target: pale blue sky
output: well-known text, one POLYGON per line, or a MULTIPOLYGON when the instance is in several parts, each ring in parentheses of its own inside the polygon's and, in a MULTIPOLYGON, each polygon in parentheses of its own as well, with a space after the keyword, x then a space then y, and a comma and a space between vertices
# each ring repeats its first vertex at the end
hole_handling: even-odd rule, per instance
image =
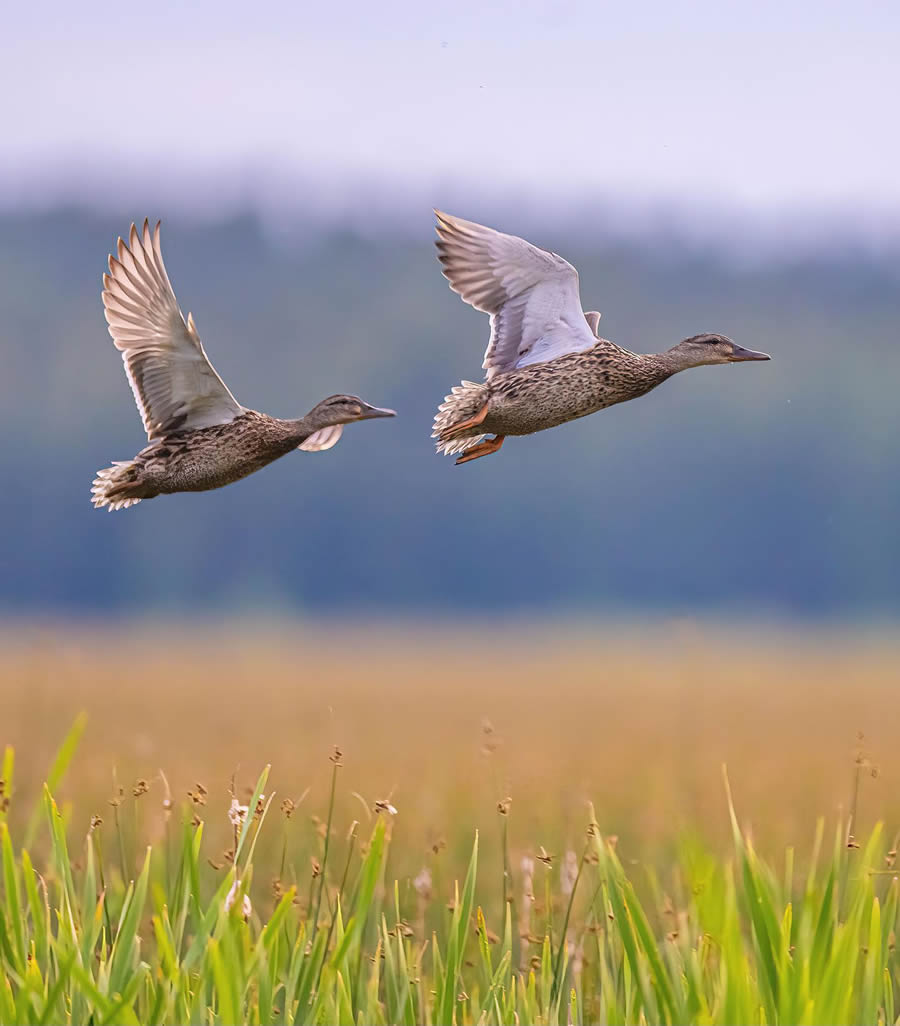
POLYGON ((16 3, 5 11, 0 61, 3 130, 0 205, 41 202, 57 196, 83 196, 92 201, 145 194, 160 203, 219 209, 247 200, 262 205, 359 205, 359 189, 372 183, 424 203, 452 197, 514 197, 549 210, 573 209, 584 202, 619 198, 637 208, 658 204, 774 219, 786 214, 811 220, 824 210, 869 229, 900 220, 900 61, 900 6, 895 3, 761 2, 501 2, 398 0, 322 4, 204 2, 127 4, 16 3))

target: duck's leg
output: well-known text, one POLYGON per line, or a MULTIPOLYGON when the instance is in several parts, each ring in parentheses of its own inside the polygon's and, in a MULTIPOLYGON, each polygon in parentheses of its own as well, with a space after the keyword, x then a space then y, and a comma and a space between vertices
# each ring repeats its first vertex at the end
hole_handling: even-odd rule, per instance
POLYGON ((493 438, 488 439, 465 450, 456 460, 456 465, 460 465, 490 454, 497 452, 502 446, 505 436, 498 435, 493 438))
POLYGON ((475 428, 481 424, 487 416, 489 404, 486 401, 481 410, 474 416, 451 426, 442 431, 441 436, 442 440, 451 440, 458 437, 471 428, 475 428))

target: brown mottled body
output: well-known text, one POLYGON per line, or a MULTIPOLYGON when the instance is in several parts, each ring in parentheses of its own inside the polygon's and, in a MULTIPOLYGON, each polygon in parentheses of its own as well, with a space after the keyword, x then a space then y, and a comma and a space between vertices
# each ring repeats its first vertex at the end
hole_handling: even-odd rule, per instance
POLYGON ((296 448, 315 453, 330 448, 339 440, 343 424, 357 420, 394 416, 394 411, 371 406, 356 396, 336 395, 320 402, 304 418, 285 420, 243 408, 237 416, 225 423, 188 429, 176 426, 163 432, 131 460, 120 462, 98 472, 92 491, 95 505, 119 509, 158 495, 186 491, 204 491, 221 487, 246 477, 296 448))
POLYGON ((281 420, 252 410, 248 410, 229 423, 185 432, 177 432, 151 443, 133 459, 134 484, 129 489, 129 496, 144 498, 184 491, 203 491, 222 487, 249 475, 298 447, 315 429, 302 420, 281 420))
POLYGON ((461 433, 458 437, 474 437, 489 433, 497 435, 525 435, 560 425, 645 394, 663 382, 674 373, 662 354, 635 354, 604 340, 590 350, 559 357, 552 362, 552 377, 548 377, 548 365, 534 364, 493 376, 490 380, 466 393, 466 403, 458 406, 455 412, 459 421, 475 416, 487 400, 488 410, 483 422, 461 433))

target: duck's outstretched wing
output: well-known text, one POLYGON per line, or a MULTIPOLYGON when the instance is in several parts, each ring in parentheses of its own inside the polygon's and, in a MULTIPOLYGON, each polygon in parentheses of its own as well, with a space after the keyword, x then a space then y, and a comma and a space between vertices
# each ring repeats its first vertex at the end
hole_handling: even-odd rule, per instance
POLYGON ((483 363, 488 380, 495 374, 530 364, 546 362, 566 354, 591 348, 598 342, 581 308, 577 270, 557 254, 537 248, 524 240, 435 210, 437 218, 437 247, 444 274, 453 290, 475 308, 491 315, 491 336, 483 363))
POLYGON ((180 311, 165 269, 160 247, 160 224, 152 230, 146 219, 141 232, 132 224, 128 243, 119 237, 116 255, 109 258, 109 273, 104 274, 102 297, 110 333, 117 348, 121 351, 127 376, 149 440, 154 440, 174 431, 196 429, 229 422, 244 411, 208 360, 190 314, 186 322, 180 311))

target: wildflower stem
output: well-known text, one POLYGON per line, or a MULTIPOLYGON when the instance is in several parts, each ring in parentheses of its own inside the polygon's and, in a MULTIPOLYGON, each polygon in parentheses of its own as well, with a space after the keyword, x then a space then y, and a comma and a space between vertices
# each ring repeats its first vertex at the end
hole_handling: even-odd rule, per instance
POLYGON ((306 905, 306 912, 308 916, 312 909, 313 893, 315 878, 315 873, 313 872, 310 876, 310 882, 306 905))
POLYGON ((166 878, 166 884, 167 892, 171 894, 171 848, 170 825, 170 817, 167 813, 165 817, 165 823, 164 827, 165 835, 165 856, 166 878))
POLYGON ((342 899, 350 866, 351 859, 357 836, 358 827, 355 824, 350 835, 347 856, 339 890, 339 898, 342 899))
POLYGON ((288 838, 287 825, 287 820, 285 820, 283 827, 283 841, 278 880, 280 882, 283 880, 285 867, 287 847, 288 838))
POLYGON ((170 787, 164 771, 160 768, 158 778, 162 781, 165 793, 162 804, 164 815, 165 857, 166 879, 167 891, 171 890, 172 876, 172 860, 170 826, 172 803, 170 787))
POLYGON ((573 883, 563 923, 553 974, 553 979, 551 987, 551 1007, 559 991, 562 983, 560 976, 563 952, 567 941, 568 926, 577 888, 582 872, 588 850, 587 844, 578 865, 578 869, 573 883))
POLYGON ((107 935, 107 943, 112 945, 112 932, 109 914, 107 896, 107 891, 105 879, 102 843, 100 829, 98 828, 95 834, 98 860, 98 867, 103 905, 103 909, 107 935))
POLYGON ((314 941, 318 927, 321 904, 325 881, 325 876, 330 845, 330 840, 335 796, 337 772, 339 764, 338 760, 333 760, 333 765, 327 822, 324 843, 323 859, 320 871, 320 879, 316 904, 315 914, 312 925, 312 940, 314 941))
MULTIPOLYGON (((503 914, 505 918, 507 906, 509 907, 513 923, 517 921, 517 906, 515 894, 512 888, 512 875, 509 854, 508 833, 508 814, 501 817, 502 821, 502 847, 503 869, 503 914)), ((521 940, 518 936, 518 930, 516 930, 513 946, 514 950, 520 946, 521 940)))
POLYGON ((856 757, 854 771, 853 793, 852 800, 847 828, 846 841, 848 847, 853 840, 856 823, 859 799, 862 759, 861 755, 856 757))
POLYGON ((123 883, 127 884, 128 879, 127 866, 127 860, 124 839, 119 816, 118 808, 118 804, 114 804, 113 807, 114 818, 118 840, 121 869, 123 883))
MULTIPOLYGON (((349 840, 347 856, 337 898, 338 903, 342 902, 343 895, 356 838, 356 827, 354 827, 349 840)), ((327 954, 336 919, 336 908, 332 911, 328 933, 323 951, 323 957, 317 975, 316 990, 319 987, 323 970, 327 959, 327 954)))
POLYGON ((510 874, 509 869, 508 846, 508 814, 501 816, 502 825, 501 827, 502 837, 502 886, 504 909, 507 903, 509 895, 509 880, 510 874))

